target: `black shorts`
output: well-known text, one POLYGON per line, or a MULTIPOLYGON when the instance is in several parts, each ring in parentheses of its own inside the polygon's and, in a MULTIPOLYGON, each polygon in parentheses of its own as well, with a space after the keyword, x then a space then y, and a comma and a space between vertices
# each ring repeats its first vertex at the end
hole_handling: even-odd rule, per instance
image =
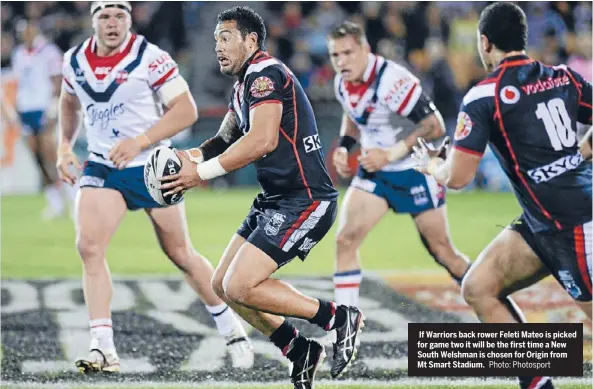
POLYGON ((511 228, 520 233, 525 240, 534 251, 556 279, 571 296, 574 300, 586 302, 592 300, 591 260, 592 256, 592 221, 569 229, 538 232, 534 233, 529 228, 522 216, 512 224, 511 228))
POLYGON ((337 210, 337 200, 283 199, 267 199, 261 193, 255 199, 248 215, 237 232, 241 236, 270 256, 280 267, 288 263, 297 255, 303 261, 310 251, 327 233, 331 228, 336 218, 337 210))

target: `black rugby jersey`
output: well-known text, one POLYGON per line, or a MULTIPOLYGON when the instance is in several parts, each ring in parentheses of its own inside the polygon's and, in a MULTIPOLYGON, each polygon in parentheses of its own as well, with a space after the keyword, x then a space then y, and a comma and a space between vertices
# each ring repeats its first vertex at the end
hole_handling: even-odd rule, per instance
POLYGON ((483 81, 470 90, 464 98, 461 107, 454 139, 454 147, 466 152, 481 155, 489 144, 511 182, 530 229, 536 232, 545 230, 570 228, 592 220, 592 165, 583 159, 579 151, 577 136, 577 122, 590 125, 592 112, 592 86, 578 74, 565 66, 547 66, 526 56, 515 56, 506 59, 483 81))
POLYGON ((325 164, 325 160, 312 107, 299 82, 291 71, 281 62, 264 51, 257 51, 246 64, 233 88, 231 100, 229 107, 237 116, 241 131, 246 135, 250 130, 249 111, 261 104, 272 103, 280 103, 283 107, 278 145, 275 150, 255 162, 257 178, 267 198, 280 197, 306 198, 320 200, 337 199, 338 193, 333 185, 325 164))

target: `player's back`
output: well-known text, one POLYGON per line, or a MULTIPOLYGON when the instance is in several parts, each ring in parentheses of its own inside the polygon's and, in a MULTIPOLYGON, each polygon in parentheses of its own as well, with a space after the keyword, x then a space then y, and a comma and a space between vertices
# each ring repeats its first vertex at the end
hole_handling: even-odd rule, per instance
POLYGON ((579 151, 577 137, 577 122, 591 123, 591 86, 578 75, 564 66, 550 67, 523 55, 505 60, 480 86, 487 94, 493 93, 493 125, 490 140, 498 157, 512 182, 531 228, 536 231, 555 227, 562 228, 571 227, 591 220, 592 206, 591 176, 592 172, 591 164, 585 161, 579 151))

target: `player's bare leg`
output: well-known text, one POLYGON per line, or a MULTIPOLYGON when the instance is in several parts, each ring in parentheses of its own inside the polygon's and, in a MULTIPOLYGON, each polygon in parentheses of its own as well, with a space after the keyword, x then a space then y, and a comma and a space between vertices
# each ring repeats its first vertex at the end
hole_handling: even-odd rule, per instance
POLYGON ((438 264, 444 267, 455 281, 460 284, 463 277, 470 265, 470 261, 468 257, 455 248, 450 235, 449 227, 447 221, 446 206, 443 206, 425 211, 415 216, 414 221, 423 243, 430 254, 438 264))
MULTIPOLYGON (((55 157, 50 162, 45 155, 45 151, 47 140, 47 135, 43 135, 48 131, 45 131, 38 135, 29 135, 27 138, 27 143, 41 174, 44 194, 46 199, 47 205, 43 212, 44 219, 52 219, 61 215, 65 210, 65 205, 58 186, 57 177, 57 173, 55 170, 55 157)), ((54 154, 56 153, 54 148, 54 154)))
POLYGON ((72 213, 77 191, 77 186, 64 183, 60 183, 56 167, 57 157, 57 144, 53 128, 48 128, 39 135, 39 152, 50 180, 51 180, 51 185, 56 188, 56 199, 59 199, 63 212, 68 210, 72 213), (65 194, 68 201, 65 201, 64 194, 65 194))
POLYGON ((214 271, 210 262, 195 250, 191 242, 187 226, 184 203, 164 208, 155 208, 146 210, 153 224, 159 242, 164 252, 168 257, 183 273, 190 286, 196 291, 215 321, 218 331, 226 340, 232 359, 233 367, 240 368, 251 368, 254 362, 254 356, 245 331, 241 323, 224 301, 219 298, 212 288, 211 281, 214 271))
MULTIPOLYGON (((447 218, 446 208, 443 206, 437 209, 434 209, 423 212, 414 218, 419 233, 422 241, 428 251, 438 264, 444 267, 455 281, 461 285, 462 279, 469 269, 471 263, 468 257, 455 248, 451 238, 447 218)), ((512 316, 519 322, 523 322, 524 318, 520 310, 508 295, 500 299, 512 316)))
MULTIPOLYGON (((223 280, 223 288, 227 299, 235 303, 258 311, 278 315, 305 319, 327 331, 336 330, 337 338, 334 348, 334 358, 332 365, 331 374, 334 378, 341 374, 354 358, 357 350, 355 344, 358 333, 363 325, 363 316, 361 311, 355 308, 342 305, 338 306, 333 302, 312 298, 301 293, 287 283, 270 277, 278 268, 278 263, 266 253, 250 242, 245 242, 238 251, 227 270, 223 280)), ((294 347, 301 356, 311 350, 311 340, 301 339, 297 336, 294 347)), ((289 336, 283 339, 293 342, 294 336, 299 333, 290 325, 291 331, 286 331, 289 336)), ((275 343, 273 338, 277 331, 287 330, 285 321, 270 338, 275 343)), ((320 344, 315 344, 315 350, 319 349, 320 344)), ((318 358, 322 358, 322 351, 319 351, 318 358)))
POLYGON ((314 372, 323 361, 325 354, 323 346, 317 342, 304 338, 292 324, 282 316, 256 311, 231 301, 225 294, 223 283, 228 269, 236 255, 244 244, 246 244, 246 240, 238 234, 234 234, 223 255, 215 271, 212 281, 212 285, 217 294, 222 298, 246 321, 270 339, 291 362, 291 377, 296 381, 300 372, 314 372), (311 358, 306 358, 308 352, 311 358))
POLYGON ((539 281, 550 273, 535 253, 518 232, 506 227, 483 251, 463 279, 462 292, 466 301, 474 310, 481 321, 491 323, 515 323, 519 321, 513 316, 500 299, 509 295, 516 291, 527 287, 539 281))
MULTIPOLYGON (((500 233, 480 255, 463 279, 462 292, 466 302, 472 307, 482 322, 489 323, 514 323, 519 322, 505 304, 503 299, 516 291, 527 287, 537 282, 547 276, 549 272, 535 253, 518 232, 508 228, 500 233)), ((530 377, 520 376, 519 381, 521 388, 554 388, 550 377, 530 377)))
POLYGON ((339 215, 338 230, 336 237, 336 258, 334 280, 336 304, 359 307, 359 291, 362 278, 361 264, 359 248, 368 234, 388 211, 388 206, 385 200, 375 195, 356 188, 350 187, 346 192, 339 215))
POLYGON ((226 296, 223 285, 223 280, 228 269, 239 250, 246 242, 244 238, 235 233, 231 240, 227 246, 212 277, 212 287, 216 294, 222 299, 240 316, 251 325, 265 335, 269 337, 284 321, 284 317, 257 311, 243 306, 232 301, 226 296))
POLYGON ((76 362, 77 367, 83 372, 98 371, 119 371, 119 362, 113 341, 113 335, 110 306, 112 295, 112 285, 110 273, 105 256, 109 241, 117 229, 127 210, 126 204, 121 194, 115 190, 100 188, 81 188, 76 203, 76 244, 83 263, 83 288, 85 301, 89 310, 91 333, 91 342, 90 349, 100 351, 92 351, 87 359, 81 359, 76 362))

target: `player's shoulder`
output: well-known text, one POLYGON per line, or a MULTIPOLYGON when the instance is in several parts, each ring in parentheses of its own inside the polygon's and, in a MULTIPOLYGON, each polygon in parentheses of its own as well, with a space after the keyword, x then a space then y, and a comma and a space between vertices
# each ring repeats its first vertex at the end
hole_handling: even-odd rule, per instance
POLYGON ((245 84, 251 88, 281 88, 286 85, 287 80, 291 78, 290 70, 278 59, 264 52, 260 55, 256 55, 250 62, 245 71, 245 84))
POLYGON ((286 68, 282 62, 276 58, 262 51, 261 54, 258 54, 251 60, 246 69, 245 77, 253 79, 255 76, 276 75, 281 75, 285 76, 287 72, 286 68))
POLYGON ((493 103, 495 98, 497 83, 496 77, 491 77, 489 76, 468 90, 462 100, 462 106, 466 107, 474 105, 481 105, 493 103))
POLYGON ((135 45, 139 46, 146 45, 144 50, 146 56, 152 59, 165 55, 169 55, 171 54, 157 45, 147 40, 144 36, 140 35, 135 35, 135 45))
POLYGON ((388 93, 394 89, 405 88, 420 83, 419 79, 413 74, 411 70, 396 62, 378 55, 376 55, 377 61, 376 69, 378 86, 380 95, 386 93, 388 93))

